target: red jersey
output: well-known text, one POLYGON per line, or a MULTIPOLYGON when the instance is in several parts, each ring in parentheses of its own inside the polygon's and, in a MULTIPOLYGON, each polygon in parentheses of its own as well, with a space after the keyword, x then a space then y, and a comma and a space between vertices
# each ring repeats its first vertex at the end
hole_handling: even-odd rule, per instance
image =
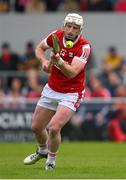
MULTIPOLYGON (((79 93, 83 91, 85 87, 85 70, 86 66, 84 66, 83 70, 75 77, 72 79, 70 79, 63 74, 57 66, 52 66, 52 71, 50 76, 48 80, 48 85, 55 91, 63 93, 73 93, 77 92, 79 93)), ((65 44, 64 33, 62 30, 58 30, 54 32, 53 33, 57 35, 58 39, 59 39, 61 48, 60 55, 63 60, 69 64, 71 64, 71 63, 75 56, 78 61, 81 61, 86 64, 87 63, 90 52, 90 46, 87 40, 82 37, 82 35, 78 36, 78 37, 74 43, 74 46, 71 48, 67 48, 65 44)), ((49 48, 53 47, 52 36, 51 34, 41 42, 44 42, 45 48, 49 48)))

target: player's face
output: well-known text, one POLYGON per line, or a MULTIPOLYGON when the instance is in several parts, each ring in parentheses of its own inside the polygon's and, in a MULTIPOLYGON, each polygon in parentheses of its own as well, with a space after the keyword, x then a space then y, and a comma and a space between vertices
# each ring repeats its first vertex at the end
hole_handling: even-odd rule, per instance
POLYGON ((67 40, 71 40, 74 41, 80 33, 80 26, 75 24, 69 23, 68 22, 64 28, 64 31, 65 37, 67 40))

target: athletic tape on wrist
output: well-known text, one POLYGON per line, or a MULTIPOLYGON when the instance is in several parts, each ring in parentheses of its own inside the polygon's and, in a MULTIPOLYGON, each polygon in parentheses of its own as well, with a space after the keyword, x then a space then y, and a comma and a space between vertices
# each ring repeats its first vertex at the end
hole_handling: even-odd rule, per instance
POLYGON ((58 66, 59 64, 59 66, 63 64, 64 62, 64 61, 61 57, 60 59, 57 63, 58 66))

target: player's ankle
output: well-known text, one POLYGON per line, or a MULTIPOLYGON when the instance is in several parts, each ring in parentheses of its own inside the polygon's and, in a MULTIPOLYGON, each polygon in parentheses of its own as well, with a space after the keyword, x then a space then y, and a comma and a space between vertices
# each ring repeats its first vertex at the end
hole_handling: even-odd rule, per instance
POLYGON ((56 153, 52 152, 49 151, 48 154, 47 162, 51 163, 55 163, 57 153, 55 152, 56 153))
POLYGON ((40 154, 47 154, 48 152, 47 143, 43 144, 39 144, 38 151, 40 154))

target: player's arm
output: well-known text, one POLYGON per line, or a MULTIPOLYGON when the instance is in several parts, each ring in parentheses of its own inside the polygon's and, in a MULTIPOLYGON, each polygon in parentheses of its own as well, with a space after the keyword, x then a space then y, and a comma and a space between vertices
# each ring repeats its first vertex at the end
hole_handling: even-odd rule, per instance
MULTIPOLYGON (((62 73, 70 79, 71 79, 77 76, 84 68, 85 64, 82 62, 77 60, 79 59, 75 58, 74 58, 71 64, 67 64, 64 60, 64 62, 60 64, 60 62, 58 65, 62 73)), ((61 61, 61 60, 62 59, 58 60, 61 61)))
POLYGON ((57 32, 55 31, 51 33, 37 45, 35 51, 36 56, 40 61, 42 63, 42 67, 44 71, 49 72, 50 72, 51 66, 51 64, 49 60, 47 58, 46 60, 45 52, 46 50, 52 48, 53 46, 52 37, 52 33, 57 32))
POLYGON ((46 72, 50 72, 49 62, 46 58, 45 55, 45 51, 50 48, 48 46, 46 43, 46 40, 42 40, 36 47, 35 52, 36 56, 40 61, 42 64, 42 69, 46 72))
POLYGON ((42 44, 44 44, 43 41, 37 45, 35 51, 36 56, 41 62, 42 63, 47 60, 45 56, 45 53, 46 49, 44 45, 42 44))
POLYGON ((41 62, 42 63, 47 60, 45 56, 45 52, 48 48, 49 49, 53 47, 52 34, 57 32, 58 31, 54 31, 51 33, 37 45, 35 51, 36 56, 41 62))
POLYGON ((51 58, 55 61, 57 61, 57 65, 58 65, 62 73, 70 79, 71 79, 78 75, 84 68, 87 62, 90 52, 90 47, 89 45, 85 45, 82 49, 78 54, 78 56, 75 56, 73 59, 71 64, 66 63, 59 55, 59 54, 56 55, 56 57, 53 53, 51 58))

